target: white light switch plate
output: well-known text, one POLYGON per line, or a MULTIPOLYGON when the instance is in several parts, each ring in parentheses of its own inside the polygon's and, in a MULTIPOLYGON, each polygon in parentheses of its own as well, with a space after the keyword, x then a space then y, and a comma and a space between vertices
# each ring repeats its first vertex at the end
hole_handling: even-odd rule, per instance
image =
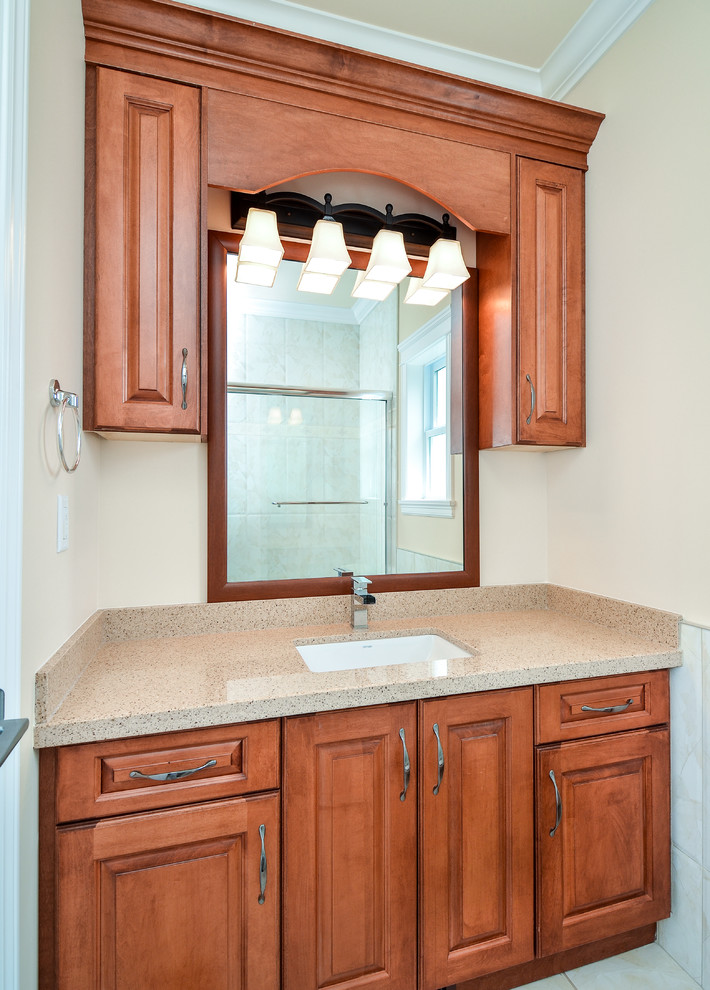
POLYGON ((68 549, 69 545, 69 499, 68 495, 57 495, 57 552, 59 553, 68 549))

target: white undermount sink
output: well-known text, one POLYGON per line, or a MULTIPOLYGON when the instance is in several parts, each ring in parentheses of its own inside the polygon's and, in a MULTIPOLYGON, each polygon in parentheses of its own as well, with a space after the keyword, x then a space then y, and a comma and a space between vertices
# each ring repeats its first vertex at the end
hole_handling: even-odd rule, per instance
POLYGON ((447 660, 470 657, 471 654, 440 636, 433 634, 325 643, 297 646, 298 651, 311 672, 328 672, 397 664, 447 660))

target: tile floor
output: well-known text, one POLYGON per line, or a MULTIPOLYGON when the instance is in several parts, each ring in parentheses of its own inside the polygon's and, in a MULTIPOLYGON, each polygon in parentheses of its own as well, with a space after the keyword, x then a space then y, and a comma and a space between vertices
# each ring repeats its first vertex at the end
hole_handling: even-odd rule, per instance
POLYGON ((524 990, 700 990, 699 986, 658 944, 654 943, 568 972, 526 985, 524 990))

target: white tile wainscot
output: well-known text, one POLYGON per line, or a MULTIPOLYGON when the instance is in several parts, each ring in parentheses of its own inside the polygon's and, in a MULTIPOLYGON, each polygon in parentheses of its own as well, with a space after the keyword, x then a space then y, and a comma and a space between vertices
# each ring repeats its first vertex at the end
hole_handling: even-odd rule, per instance
POLYGON ((671 671, 671 768, 672 848, 672 913, 669 919, 658 924, 658 939, 660 944, 704 990, 710 990, 710 769, 703 772, 703 766, 710 768, 710 629, 682 621, 680 628, 680 643, 683 654, 683 666, 671 671))

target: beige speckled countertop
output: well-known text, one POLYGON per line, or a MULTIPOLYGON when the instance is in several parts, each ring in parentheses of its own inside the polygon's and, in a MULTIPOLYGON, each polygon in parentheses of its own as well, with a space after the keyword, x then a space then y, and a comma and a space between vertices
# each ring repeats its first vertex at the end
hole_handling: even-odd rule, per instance
POLYGON ((294 641, 351 637, 347 597, 107 610, 95 614, 36 674, 35 747, 46 747, 341 708, 676 666, 680 664, 677 615, 547 585, 522 586, 380 595, 370 611, 370 630, 359 638, 434 630, 471 650, 471 658, 443 662, 403 664, 329 673, 310 673, 298 653, 294 641))

